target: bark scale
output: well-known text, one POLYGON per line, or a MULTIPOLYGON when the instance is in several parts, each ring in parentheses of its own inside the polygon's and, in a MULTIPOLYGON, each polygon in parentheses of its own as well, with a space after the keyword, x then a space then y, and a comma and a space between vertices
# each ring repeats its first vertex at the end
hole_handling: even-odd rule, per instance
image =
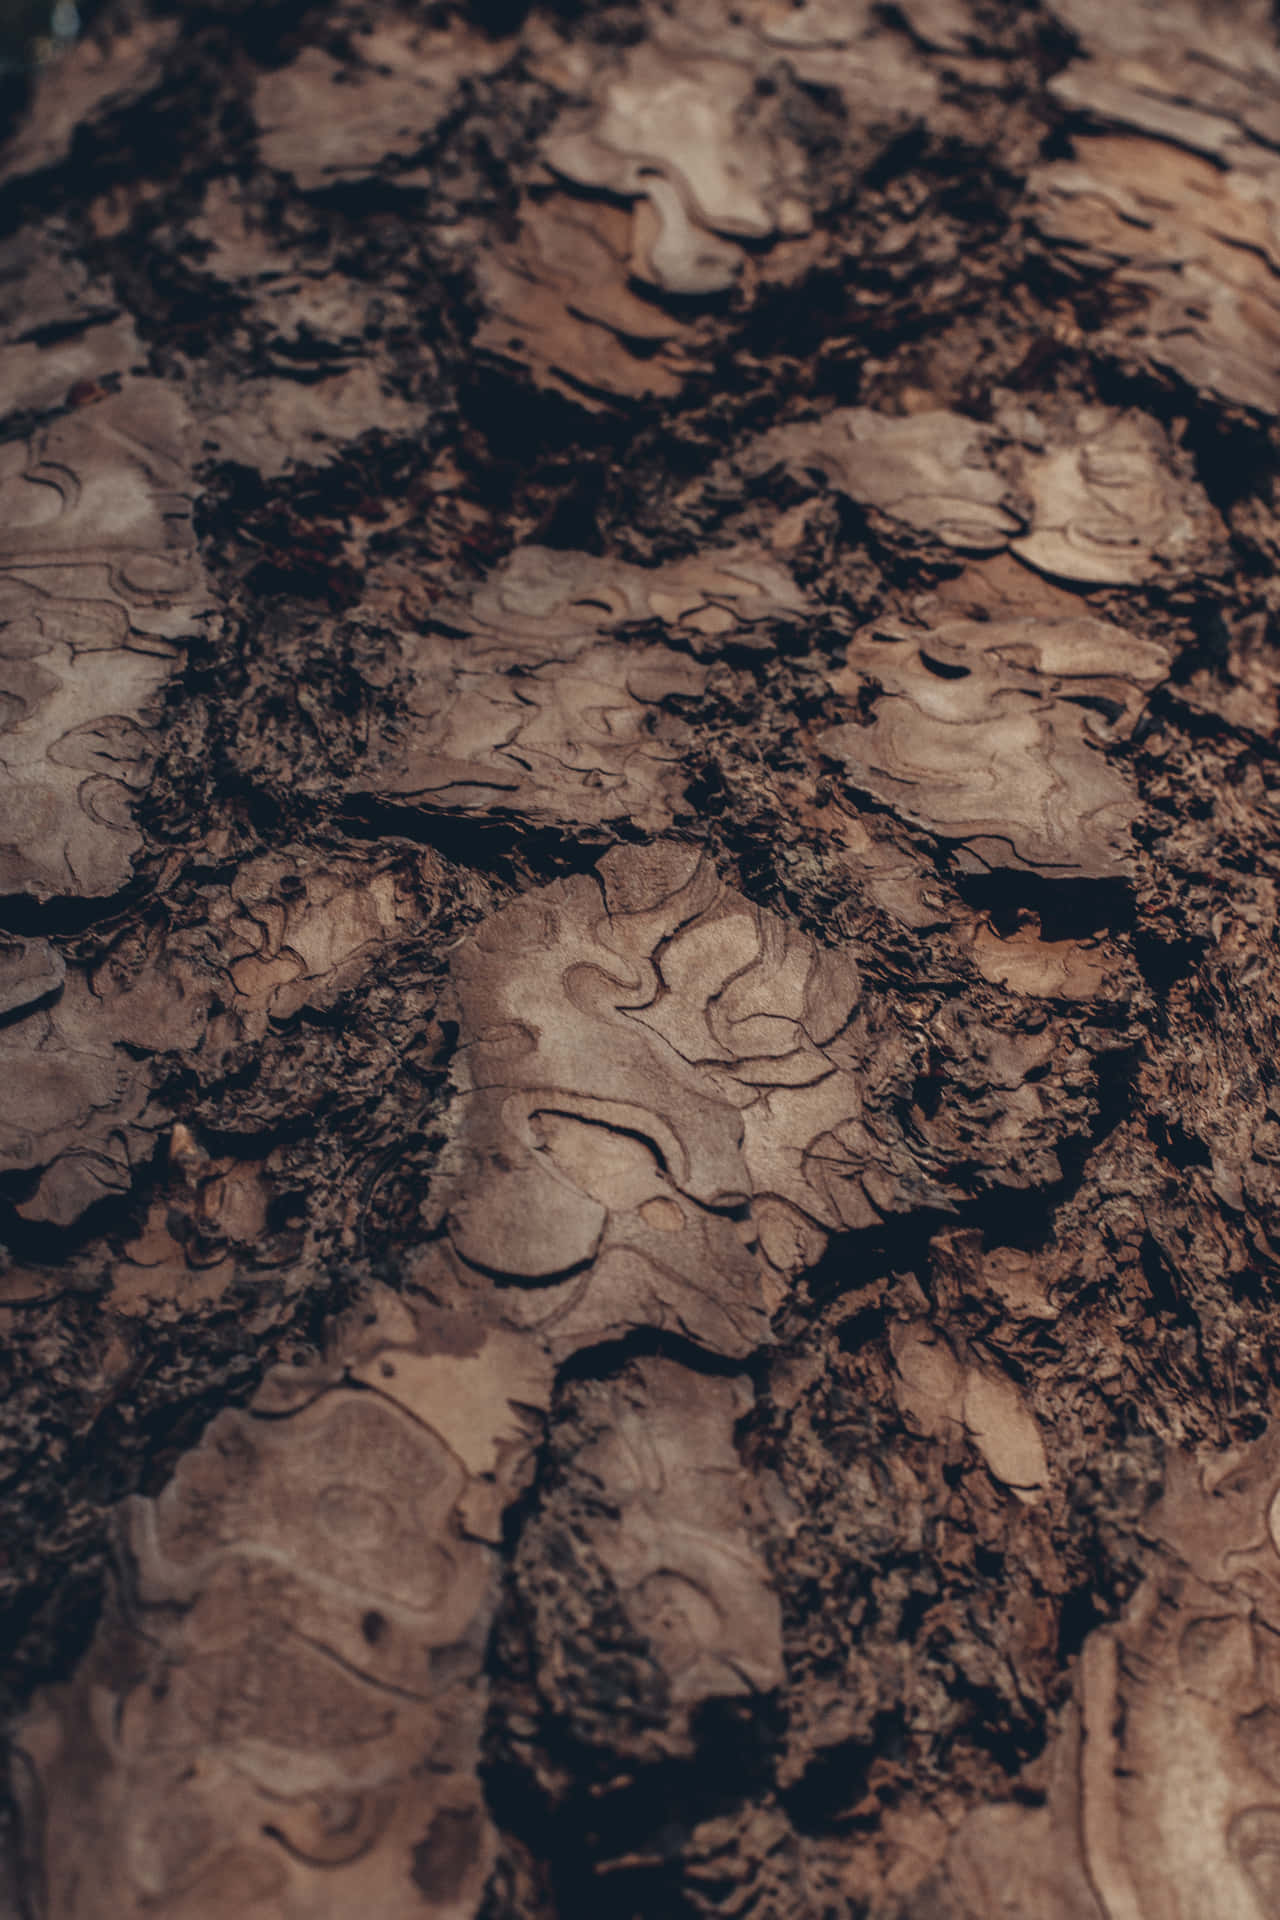
POLYGON ((1274 1415, 1280 1142, 1276 1055, 1280 38, 1267 6, 992 0, 621 0, 602 9, 367 5, 157 8, 110 0, 25 83, 0 160, 0 1309, 0 1612, 10 1768, 0 1908, 31 1919, 573 1919, 589 1913, 897 1920, 1260 1920, 1280 1902, 1280 1462, 1274 1415))

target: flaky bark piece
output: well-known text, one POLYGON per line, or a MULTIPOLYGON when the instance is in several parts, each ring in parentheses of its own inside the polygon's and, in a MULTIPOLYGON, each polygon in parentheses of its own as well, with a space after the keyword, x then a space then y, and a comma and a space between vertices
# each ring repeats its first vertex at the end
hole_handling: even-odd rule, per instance
POLYGON ((1113 7, 1104 0, 1054 0, 1053 12, 1078 40, 1083 58, 1073 61, 1050 80, 1050 90, 1064 105, 1087 111, 1101 121, 1120 122, 1225 160, 1245 159, 1251 141, 1274 145, 1280 128, 1280 51, 1273 10, 1265 0, 1235 0, 1223 7, 1206 7, 1197 0, 1129 0, 1113 7))
POLYGON ((1103 332, 1101 341, 1116 354, 1142 353, 1220 403, 1233 403, 1269 416, 1280 410, 1280 385, 1271 348, 1277 322, 1275 209, 1280 203, 1280 167, 1268 177, 1223 170, 1202 157, 1136 134, 1102 134, 1078 137, 1075 158, 1040 170, 1031 180, 1036 223, 1045 238, 1086 268, 1110 270, 1118 287, 1140 297, 1139 315, 1103 332))
POLYGON ((1274 349, 1277 320, 1276 208, 1280 205, 1280 53, 1273 15, 1256 0, 1227 9, 1139 4, 1108 9, 1088 0, 1066 0, 1058 9, 1093 57, 1072 63, 1051 82, 1058 99, 1095 129, 1076 137, 1074 157, 1035 170, 1029 182, 1033 216, 1045 239, 1085 270, 1109 272, 1123 303, 1122 317, 1100 330, 1100 344, 1124 359, 1143 356, 1217 401, 1273 415, 1280 406, 1274 349))
POLYGON ((612 638, 625 625, 669 626, 699 654, 732 638, 749 647, 767 645, 772 625, 807 612, 806 602, 780 566, 750 549, 735 549, 653 569, 533 546, 517 549, 442 629, 401 637, 399 652, 411 678, 408 722, 374 754, 357 782, 360 791, 434 810, 509 813, 525 819, 591 826, 623 818, 652 833, 669 828, 682 803, 686 728, 670 703, 702 693, 706 670, 686 653, 646 638, 612 638))
POLYGON ((778 465, 802 477, 817 474, 853 501, 950 547, 973 552, 996 552, 1025 527, 1016 490, 999 469, 996 457, 1002 438, 978 423, 939 409, 895 418, 861 406, 834 410, 818 420, 775 429, 751 446, 745 463, 748 474, 761 478, 778 465))
POLYGON ((1025 563, 1053 577, 1082 585, 1139 585, 1176 571, 1187 574, 1204 557, 1213 520, 1203 493, 1183 469, 1183 460, 1162 427, 1148 415, 1093 406, 1080 408, 1069 425, 1045 434, 1039 446, 1024 446, 1018 461, 1019 475, 1031 501, 1031 532, 1010 542, 1010 551, 1025 563))
MULTIPOLYGON (((706 994, 696 979, 671 1002, 686 1014, 690 1035, 683 1050, 645 1025, 644 1010, 659 989, 650 958, 654 944, 714 909, 723 889, 695 850, 666 845, 607 856, 604 869, 616 891, 608 902, 594 879, 582 876, 535 893, 493 917, 458 954, 452 972, 462 1042, 455 1067, 454 1128, 429 1205, 457 1260, 507 1284, 508 1313, 544 1327, 560 1352, 643 1325, 664 1327, 737 1358, 768 1337, 759 1269, 737 1221, 751 1194, 740 1117, 732 1096, 700 1069, 703 1056, 730 1058, 705 1029, 706 994)), ((742 964, 748 966, 759 940, 744 921, 742 964)), ((792 1045, 804 1045, 793 1023, 792 1045)))
POLYGON ((321 855, 295 846, 244 864, 227 890, 218 892, 210 901, 208 929, 215 950, 226 1026, 217 1035, 216 1044, 261 1040, 271 1024, 288 1021, 304 1007, 326 1010, 381 963, 391 942, 417 936, 422 923, 411 880, 429 889, 439 867, 430 853, 415 857, 408 869, 394 855, 365 860, 321 855))
POLYGON ((695 652, 704 650, 720 635, 731 634, 749 646, 752 629, 759 629, 758 647, 767 645, 769 623, 809 614, 812 606, 786 569, 767 551, 747 545, 703 550, 687 558, 650 567, 530 544, 517 548, 476 590, 472 603, 475 614, 498 634, 521 635, 532 641, 553 637, 556 623, 576 632, 613 631, 632 623, 661 622, 695 652))
POLYGON ((673 696, 695 697, 702 689, 703 675, 693 662, 665 648, 602 643, 579 651, 570 661, 528 654, 502 671, 485 668, 450 641, 414 645, 416 687, 408 742, 374 778, 361 777, 359 790, 433 810, 509 813, 533 821, 557 820, 587 827, 626 817, 643 830, 659 831, 671 824, 685 783, 681 760, 686 730, 664 707, 673 696))
POLYGON ((672 294, 695 295, 724 291, 734 283, 742 261, 734 236, 757 240, 807 230, 812 216, 803 194, 806 157, 788 133, 776 100, 757 94, 752 64, 712 57, 688 58, 648 41, 629 51, 620 71, 599 77, 598 102, 584 113, 566 113, 542 145, 546 164, 577 185, 624 196, 638 204, 632 240, 632 267, 642 279, 672 294))
POLYGON ((169 676, 178 648, 209 604, 190 519, 194 495, 184 458, 188 416, 177 394, 155 381, 140 378, 8 446, 0 463, 0 600, 5 688, 0 714, 0 788, 5 819, 0 831, 0 893, 102 897, 125 886, 143 841, 133 821, 132 793, 148 778, 152 755, 148 724, 152 703, 169 676))
POLYGON ((119 1920, 142 1913, 205 1920, 248 1911, 264 1920, 342 1920, 353 1912, 457 1920, 475 1913, 493 1849, 477 1774, 485 1701, 483 1647, 496 1592, 496 1517, 529 1472, 532 1430, 525 1408, 545 1404, 551 1376, 535 1340, 518 1340, 466 1314, 412 1316, 390 1295, 380 1295, 334 1332, 329 1362, 303 1377, 291 1368, 269 1377, 255 1411, 221 1413, 156 1501, 133 1501, 123 1527, 130 1579, 74 1682, 42 1696, 18 1735, 15 1783, 26 1814, 28 1892, 48 1920, 119 1920))
POLYGON ((1079 1087, 1070 1096, 1061 1080, 1069 1047, 1041 1025, 994 1028, 958 1009, 936 1024, 929 1043, 949 1063, 946 1092, 931 1115, 911 1110, 915 1041, 864 1003, 853 959, 816 943, 726 887, 696 849, 666 842, 607 854, 598 877, 565 880, 503 909, 459 950, 452 971, 459 1034, 451 1134, 427 1208, 461 1287, 498 1285, 511 1322, 542 1327, 557 1352, 652 1325, 736 1359, 767 1338, 766 1310, 789 1277, 818 1258, 828 1233, 959 1196, 955 1166, 982 1167, 984 1179, 1023 1187, 1059 1177, 1054 1144, 1082 1121, 1079 1087))
POLYGON ((1040 1773, 1043 1807, 994 1806, 970 1817, 951 1846, 943 1885, 924 1889, 910 1913, 984 1919, 993 1914, 1033 1914, 1041 1920, 1254 1920, 1274 1911, 1280 1872, 1280 1453, 1274 1428, 1261 1441, 1214 1459, 1174 1451, 1168 1460, 1165 1495, 1146 1522, 1149 1570, 1119 1624, 1090 1634, 1079 1659, 1073 1705, 1040 1773))
POLYGON ((870 717, 828 730, 819 744, 860 786, 907 819, 961 846, 961 862, 971 868, 1019 868, 1060 877, 1117 877, 1132 861, 1128 833, 1139 807, 1133 784, 1107 754, 1108 744, 1132 733, 1147 694, 1166 676, 1168 655, 1103 620, 1080 619, 946 622, 927 630, 888 625, 863 631, 851 645, 841 687, 871 693, 870 717))
POLYGON ((484 240, 477 254, 476 272, 486 314, 476 332, 476 345, 499 360, 524 366, 537 384, 554 389, 593 411, 619 400, 649 400, 675 397, 696 360, 696 328, 643 296, 631 285, 631 223, 629 213, 615 205, 557 197, 527 200, 521 208, 517 233, 511 241, 484 240))
POLYGON ((309 1277, 305 1265, 297 1259, 297 1235, 284 1234, 282 1243, 273 1232, 273 1183, 262 1161, 205 1153, 188 1127, 179 1121, 167 1136, 165 1189, 153 1200, 136 1235, 125 1242, 111 1268, 109 1301, 111 1313, 153 1324, 163 1321, 179 1323, 195 1308, 220 1304, 248 1268, 259 1282, 267 1270, 290 1267, 289 1287, 309 1277))
MULTIPOLYGON (((102 965, 68 972, 46 942, 29 942, 13 962, 13 1019, 0 1028, 0 1172, 30 1176, 30 1189, 17 1204, 24 1219, 69 1227, 96 1201, 128 1192, 174 1114, 161 1093, 165 1063, 181 1056, 185 1073, 205 1082, 216 1078, 235 1049, 261 1042, 271 1025, 289 1020, 303 1007, 328 1008, 384 957, 388 944, 421 924, 395 860, 358 863, 327 861, 293 851, 249 862, 229 888, 211 891, 205 921, 184 931, 142 933, 120 940, 102 965)), ((145 1276, 135 1276, 135 1290, 146 1291, 145 1276)))
POLYGON ((557 1444, 561 1459, 554 1486, 520 1540, 515 1567, 516 1592, 531 1624, 536 1685, 543 1710, 600 1753, 601 1763, 621 1768, 696 1755, 698 1714, 709 1702, 772 1693, 783 1682, 780 1605, 750 1527, 752 1488, 734 1446, 734 1425, 751 1411, 755 1398, 745 1377, 702 1377, 669 1360, 642 1357, 616 1377, 578 1389, 557 1444), (598 1683, 599 1647, 586 1654, 603 1616, 614 1622, 615 1651, 604 1685, 598 1683))
POLYGON ((1205 559, 1214 526, 1212 513, 1182 454, 1159 425, 1146 415, 1098 406, 1080 407, 1073 417, 1047 422, 1009 398, 994 428, 936 408, 895 418, 864 407, 840 409, 769 432, 751 446, 740 466, 758 483, 779 466, 803 483, 819 477, 864 509, 953 549, 981 555, 1008 549, 1029 566, 1084 586, 1141 584, 1173 571, 1188 572, 1205 559))
MULTIPOLYGON (((890 125, 895 115, 919 113, 937 98, 937 81, 902 31, 885 20, 872 0, 776 0, 683 0, 678 9, 652 4, 647 10, 647 29, 654 42, 685 57, 721 53, 767 70, 782 54, 805 83, 816 84, 820 74, 843 95, 851 113, 856 105, 879 126, 890 125)), ((914 0, 900 11, 915 27, 915 15, 957 13, 956 0, 914 0)))
POLYGON ((1015 1382, 986 1356, 958 1355, 943 1333, 923 1322, 895 1322, 890 1338, 895 1370, 894 1393, 908 1431, 944 1440, 962 1434, 977 1448, 993 1477, 1026 1503, 1034 1502, 1046 1488, 1049 1476, 1045 1450, 1035 1417, 1015 1382))
POLYGON ((491 40, 457 22, 432 30, 391 14, 372 29, 350 35, 350 58, 342 62, 317 46, 306 46, 289 65, 262 74, 255 85, 252 104, 262 159, 267 166, 290 175, 301 190, 310 191, 368 176, 389 158, 406 159, 418 151, 448 113, 460 82, 488 75, 512 55, 513 42, 491 40))

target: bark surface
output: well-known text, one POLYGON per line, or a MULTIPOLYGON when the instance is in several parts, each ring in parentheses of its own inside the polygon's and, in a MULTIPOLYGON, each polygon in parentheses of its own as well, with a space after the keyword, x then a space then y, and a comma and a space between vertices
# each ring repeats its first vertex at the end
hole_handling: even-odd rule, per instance
MULTIPOLYGON (((1266 1920, 1280 1908, 1280 764, 1280 26, 1262 0, 644 0, 167 7, 106 0, 53 57, 7 77, 0 173, 0 1705, 7 1733, 0 1914, 20 1920, 660 1920, 1266 1920)), ((3 31, 25 49, 46 23, 21 13, 3 31)))

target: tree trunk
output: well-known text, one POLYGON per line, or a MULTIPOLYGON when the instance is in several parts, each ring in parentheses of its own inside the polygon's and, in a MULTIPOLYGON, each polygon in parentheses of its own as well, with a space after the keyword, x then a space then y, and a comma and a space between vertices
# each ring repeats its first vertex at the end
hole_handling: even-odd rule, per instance
POLYGON ((1280 411, 1280 35, 1258 0, 613 0, 608 6, 210 0, 203 10, 109 0, 84 20, 13 8, 10 137, 0 156, 0 1238, 1 1626, 10 1763, 0 1910, 28 1920, 642 1920, 1262 1920, 1280 1910, 1280 1287, 1276 418, 1280 411))

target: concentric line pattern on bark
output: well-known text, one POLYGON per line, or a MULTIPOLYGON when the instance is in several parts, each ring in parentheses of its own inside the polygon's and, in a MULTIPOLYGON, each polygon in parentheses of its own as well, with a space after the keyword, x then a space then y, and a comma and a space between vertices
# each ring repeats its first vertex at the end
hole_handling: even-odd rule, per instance
POLYGON ((1131 6, 1110 9, 1072 0, 1058 9, 1094 57, 1069 66, 1052 84, 1056 97, 1078 117, 1073 156, 1039 168, 1029 181, 1032 215, 1043 237, 1077 276, 1097 276, 1124 301, 1124 311, 1101 329, 1100 345, 1123 361, 1136 359, 1170 371, 1211 399, 1272 415, 1280 404, 1274 354, 1277 296, 1276 210, 1280 203, 1280 165, 1274 150, 1280 115, 1280 66, 1272 21, 1263 5, 1247 6, 1219 15, 1214 8, 1131 6))
POLYGON ((681 759, 689 731, 670 706, 675 698, 693 699, 705 689, 706 672, 697 660, 648 634, 669 633, 697 656, 730 636, 749 649, 768 647, 772 632, 811 611, 785 570, 763 553, 737 549, 649 570, 580 554, 522 547, 475 592, 468 607, 422 610, 426 632, 399 634, 399 653, 412 684, 398 742, 377 743, 357 783, 360 792, 430 810, 500 813, 585 827, 626 818, 644 832, 662 832, 682 809, 681 759), (646 635, 625 636, 628 626, 647 628, 646 635))
POLYGON ((31 1176, 17 1212, 26 1220, 70 1227, 96 1200, 128 1193, 175 1113, 160 1091, 165 1061, 182 1060, 186 1072, 207 1083, 226 1072, 240 1050, 260 1043, 271 1024, 330 1006, 357 981, 389 939, 411 935, 417 917, 404 876, 391 861, 360 865, 275 855, 243 867, 229 889, 211 889, 202 923, 165 933, 152 930, 119 942, 109 960, 91 970, 58 968, 43 943, 27 943, 18 959, 11 1020, 0 1029, 0 1171, 31 1176))
POLYGON ((132 1571, 122 1619, 102 1636, 72 1690, 45 1698, 22 1733, 18 1785, 31 1814, 30 1890, 50 1915, 287 1916, 474 1914, 493 1847, 476 1775, 484 1708, 483 1651, 498 1576, 493 1549, 499 1514, 530 1468, 531 1437, 522 1407, 544 1405, 551 1375, 536 1342, 514 1340, 464 1312, 414 1314, 388 1295, 335 1334, 331 1365, 269 1378, 255 1413, 221 1415, 158 1500, 135 1505, 126 1533, 132 1571))
POLYGON ((936 409, 893 418, 866 408, 836 409, 820 418, 772 430, 751 446, 738 466, 759 486, 779 468, 803 484, 817 477, 891 526, 964 553, 990 553, 1005 548, 1045 574, 1083 585, 1137 585, 1195 564, 1212 538, 1215 523, 1204 494, 1158 424, 1146 416, 1093 405, 1070 418, 1042 418, 1030 407, 1006 400, 994 428, 936 409))
POLYGON ((770 248, 776 257, 762 268, 786 281, 807 269, 803 247, 791 262, 777 243, 808 237, 831 192, 811 149, 833 140, 863 167, 925 116, 938 97, 938 79, 907 39, 865 5, 731 8, 718 0, 700 0, 672 12, 655 5, 644 8, 644 40, 624 52, 588 61, 583 47, 542 23, 530 38, 535 72, 567 101, 539 148, 543 167, 530 181, 517 235, 478 264, 488 313, 477 342, 498 358, 523 363, 538 380, 594 408, 610 400, 673 397, 705 356, 705 336, 678 304, 723 295, 745 282, 752 249, 770 248), (545 195, 548 176, 578 191, 545 195))
POLYGON ((508 1295, 507 1313, 545 1327, 554 1345, 613 1339, 640 1324, 666 1327, 723 1354, 741 1358, 766 1337, 760 1274, 741 1216, 747 1209, 769 1269, 791 1276, 815 1260, 829 1231, 875 1225, 886 1215, 953 1200, 952 1164, 959 1149, 992 1185, 1029 1186, 1057 1178, 1056 1147, 1088 1110, 1074 1052, 1062 1036, 1033 1023, 986 1029, 960 1009, 936 1025, 929 1044, 956 1060, 954 1081, 932 1113, 908 1109, 921 1041, 863 997, 853 959, 817 944, 727 888, 696 848, 663 843, 606 854, 597 879, 573 878, 511 906, 481 929, 453 965, 460 1033, 454 1137, 444 1156, 430 1216, 445 1223, 452 1254, 472 1270, 538 1291, 508 1295))
MULTIPOLYGON (((411 1279, 432 1310, 384 1298, 371 1326, 358 1317, 335 1334, 328 1371, 272 1374, 252 1415, 223 1414, 157 1501, 136 1504, 126 1532, 132 1575, 112 1626, 67 1691, 46 1698, 21 1736, 37 1876, 50 1920, 147 1911, 209 1916, 233 1896, 265 1915, 339 1914, 374 1898, 388 1911, 474 1912, 488 1854, 477 1782, 484 1638, 492 1611, 502 1513, 529 1474, 534 1434, 519 1409, 546 1410, 554 1362, 635 1331, 671 1331, 722 1357, 743 1361, 770 1339, 767 1310, 838 1228, 920 1204, 933 1135, 940 1183, 966 1125, 969 1153, 987 1151, 994 1179, 1053 1178, 1052 1139, 1062 1123, 1026 1075, 1043 1073, 1055 1046, 1038 1034, 991 1036, 981 1083, 1000 1082, 999 1105, 962 1112, 945 1103, 911 1150, 876 1089, 903 1068, 903 1037, 867 1028, 856 968, 733 895, 694 848, 664 844, 609 853, 599 872, 535 893, 497 914, 458 953, 453 968, 460 1037, 452 1131, 430 1204, 443 1236, 420 1251, 411 1279), (431 1853, 437 1828, 455 1835, 447 1898, 431 1853)), ((652 1416, 620 1406, 590 1470, 624 1505, 624 1518, 592 1535, 592 1550, 662 1669, 660 1741, 688 1745, 681 1718, 700 1700, 779 1684, 776 1609, 731 1493, 711 1532, 708 1521, 732 1457, 727 1435, 752 1399, 746 1384, 706 1390, 707 1437, 673 1424, 681 1371, 667 1366, 645 1376, 652 1416), (646 1425, 659 1476, 646 1494, 635 1488, 634 1450, 646 1425)), ((266 984, 270 962, 244 961, 266 984)))
POLYGON ((0 1172, 5 1214, 0 1492, 21 1520, 0 1595, 44 1596, 25 1559, 85 1577, 65 1538, 129 1486, 115 1582, 87 1657, 39 1695, 15 1742, 25 1911, 44 1920, 437 1914, 440 1920, 667 1920, 972 1920, 1002 1910, 1066 1920, 1258 1920, 1280 1902, 1275 1441, 1191 1473, 1193 1441, 1254 1431, 1272 1407, 1280 1230, 1273 477, 1256 415, 1274 411, 1277 44, 1264 3, 629 1, 605 8, 260 9, 241 34, 234 1, 172 24, 105 0, 0 158, 13 239, 0 248, 1 776, 34 800, 0 859, 0 1172), (243 1411, 227 1406, 284 1322, 298 1345, 243 1411), (212 620, 190 524, 197 465, 222 622, 212 620), (217 1313, 239 1342, 234 1390, 197 1349, 217 1313))
POLYGON ((1045 1801, 1035 1812, 1009 1804, 972 1815, 952 1843, 942 1880, 922 1890, 910 1913, 982 1920, 991 1915, 1036 1915, 1038 1920, 1180 1920, 1211 1914, 1219 1920, 1254 1920, 1273 1911, 1280 1883, 1280 1524, 1280 1457, 1274 1432, 1257 1444, 1202 1462, 1175 1454, 1164 1497, 1143 1526, 1150 1542, 1148 1571, 1120 1623, 1091 1635, 1080 1656, 1074 1698, 1062 1732, 1036 1771, 1045 1801))
MULTIPOLYGON (((104 897, 126 886, 143 841, 133 822, 133 795, 147 780, 151 757, 146 718, 208 599, 191 526, 193 491, 186 462, 189 415, 178 393, 153 379, 128 377, 129 361, 139 352, 130 330, 98 325, 87 334, 73 307, 64 324, 89 350, 65 366, 57 399, 76 384, 80 408, 4 446, 0 482, 0 601, 5 619, 0 651, 6 670, 0 717, 0 786, 6 820, 0 830, 0 893, 104 897)), ((20 389, 8 398, 31 404, 20 389)))
POLYGON ((961 860, 971 869, 1018 867, 1066 876, 1115 877, 1132 865, 1128 830, 1139 813, 1136 792, 1104 749, 1133 733, 1146 695, 1166 677, 1167 654, 1106 622, 1083 618, 1072 621, 992 620, 946 623, 920 632, 905 625, 870 629, 850 644, 847 670, 834 681, 840 691, 870 690, 870 714, 865 721, 833 728, 817 744, 861 787, 911 820, 961 845, 961 860))

